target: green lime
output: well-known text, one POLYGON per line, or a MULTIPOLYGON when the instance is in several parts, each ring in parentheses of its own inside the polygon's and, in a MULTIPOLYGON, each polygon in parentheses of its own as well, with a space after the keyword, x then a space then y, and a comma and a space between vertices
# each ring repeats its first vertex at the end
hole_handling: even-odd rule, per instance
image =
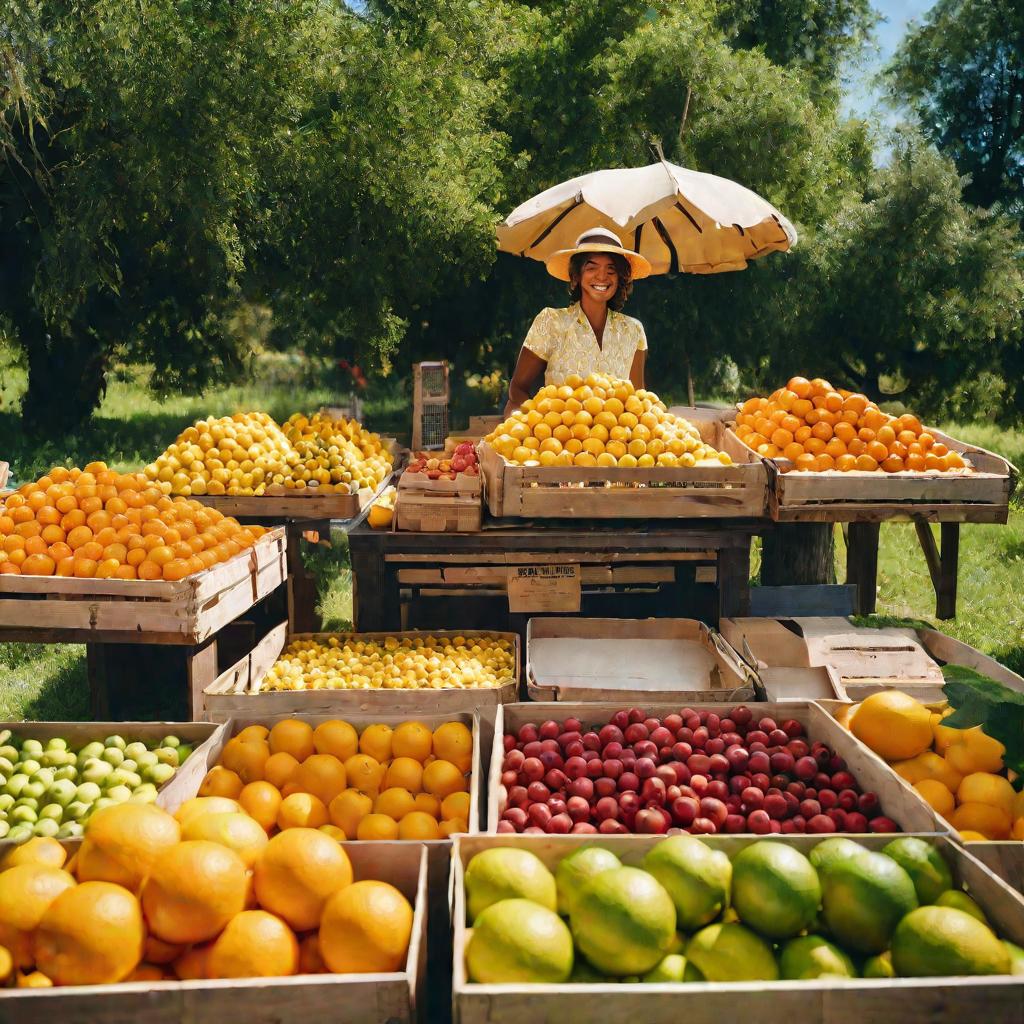
POLYGON ((880 853, 867 852, 857 857, 833 861, 824 872, 822 881, 824 918, 831 934, 843 947, 864 954, 880 953, 889 947, 891 936, 901 919, 919 905, 913 882, 905 870, 891 858, 880 853))
POLYGON ((824 871, 830 863, 836 860, 856 856, 867 852, 866 848, 852 840, 843 837, 835 836, 817 843, 809 853, 809 859, 814 867, 820 872, 824 871))
POLYGON ((892 963, 891 953, 888 950, 866 960, 863 969, 863 977, 868 978, 892 978, 896 976, 892 963))
POLYGON ((1015 976, 1024 976, 1024 948, 1021 947, 1007 940, 1003 940, 1003 944, 1006 948, 1010 956, 1011 962, 1010 973, 1015 976))
POLYGON ((890 857, 903 867, 913 881, 919 903, 925 905, 934 903, 942 893, 952 888, 953 880, 949 866, 937 848, 926 840, 910 836, 903 836, 888 843, 881 852, 890 857))
POLYGON ((732 903, 742 922, 770 938, 783 939, 795 936, 809 927, 815 919, 821 900, 821 887, 817 872, 807 857, 794 848, 775 841, 759 841, 745 848, 733 858, 732 903))
POLYGON ((697 932, 689 942, 686 952, 687 961, 695 966, 707 981, 736 981, 779 980, 779 970, 770 945, 754 931, 739 924, 712 924, 697 932))
POLYGON ((970 914, 949 907, 927 906, 912 911, 901 920, 893 935, 891 952, 894 969, 899 977, 935 977, 1009 974, 1011 969, 1011 953, 991 930, 970 914))
POLYGON ((678 927, 685 931, 693 931, 713 921, 728 907, 732 866, 726 853, 713 849, 695 837, 680 835, 663 839, 645 857, 643 867, 663 885, 671 897, 676 909, 678 927))
POLYGON ((609 870, 622 866, 618 857, 609 850, 596 846, 589 846, 577 850, 560 861, 555 873, 557 891, 558 911, 564 917, 569 915, 581 888, 593 877, 602 871, 609 870))
POLYGON ((569 979, 569 983, 592 984, 613 982, 619 979, 610 978, 598 971, 581 958, 577 958, 569 979))
POLYGON ((515 899, 529 900, 553 911, 557 910, 557 891, 554 877, 541 860, 529 851, 508 847, 492 847, 477 854, 468 862, 465 874, 465 885, 469 917, 471 924, 489 906, 502 900, 515 899))
POLYGON ((850 957, 838 947, 818 935, 807 935, 791 939, 782 947, 780 955, 780 971, 782 979, 791 980, 803 980, 824 977, 857 977, 857 971, 850 957))
POLYGON ((466 950, 466 969, 471 981, 486 984, 525 983, 562 983, 569 979, 573 969, 574 955, 572 937, 564 921, 552 910, 525 899, 510 899, 497 902, 483 910, 476 919, 466 950))
POLYGON ((661 961, 676 940, 676 913, 670 896, 656 879, 645 871, 631 867, 621 867, 597 874, 579 892, 570 916, 570 926, 579 952, 596 968, 610 975, 630 975, 646 973, 661 961))
POLYGON ((941 894, 935 901, 935 905, 959 910, 969 914, 985 925, 990 927, 987 917, 975 900, 960 890, 951 889, 941 894))
POLYGON ((643 976, 641 980, 645 983, 681 983, 705 980, 699 971, 680 954, 669 954, 660 961, 653 969, 643 976))

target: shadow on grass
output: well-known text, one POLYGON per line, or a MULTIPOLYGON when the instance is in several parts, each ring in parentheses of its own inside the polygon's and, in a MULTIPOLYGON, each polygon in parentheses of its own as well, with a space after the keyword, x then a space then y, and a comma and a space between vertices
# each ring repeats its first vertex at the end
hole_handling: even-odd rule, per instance
POLYGON ((89 690, 84 646, 69 645, 6 644, 3 651, 4 699, 9 714, 32 721, 80 721, 89 719, 89 690))

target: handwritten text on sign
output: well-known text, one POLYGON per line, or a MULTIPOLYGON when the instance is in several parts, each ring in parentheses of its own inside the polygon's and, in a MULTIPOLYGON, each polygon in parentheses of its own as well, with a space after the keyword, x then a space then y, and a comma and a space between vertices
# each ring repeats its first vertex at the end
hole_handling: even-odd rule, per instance
POLYGON ((509 567, 507 589, 510 611, 514 613, 555 612, 579 612, 581 600, 581 585, 580 568, 578 564, 562 565, 545 564, 516 566, 509 567))

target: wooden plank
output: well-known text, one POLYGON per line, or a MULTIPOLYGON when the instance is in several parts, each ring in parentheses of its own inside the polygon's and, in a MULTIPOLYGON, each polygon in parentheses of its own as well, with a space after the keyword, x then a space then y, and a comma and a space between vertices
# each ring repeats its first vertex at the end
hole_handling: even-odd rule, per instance
POLYGON ((417 491, 406 490, 399 493, 395 505, 395 521, 398 530, 433 533, 472 532, 480 530, 482 521, 482 508, 479 495, 474 497, 451 494, 428 495, 417 491))
POLYGON ((25 1024, 93 1024, 128 1024, 134 1020, 151 1024, 277 1024, 307 1020, 343 1020, 348 1024, 410 1024, 417 1019, 417 1005, 425 1014, 428 910, 428 852, 420 843, 345 843, 356 880, 375 879, 388 882, 400 890, 414 908, 412 932, 406 961, 401 971, 384 974, 322 974, 285 977, 200 981, 131 982, 114 985, 74 986, 44 989, 0 989, 0 1019, 25 1024))
POLYGON ((0 460, 0 489, 6 488, 6 486, 9 475, 9 463, 0 460))
POLYGON ((750 594, 750 616, 778 617, 822 615, 847 615, 853 613, 856 600, 857 588, 849 585, 821 584, 820 585, 762 586, 752 588, 750 594))
MULTIPOLYGON (((437 563, 445 565, 478 564, 500 565, 554 563, 564 561, 565 554, 549 554, 542 552, 521 552, 501 554, 461 554, 439 551, 434 554, 391 554, 385 556, 385 561, 404 564, 437 563)), ((591 562, 608 562, 615 564, 625 562, 670 561, 674 562, 705 561, 714 561, 717 555, 714 550, 693 551, 637 552, 572 552, 573 561, 581 564, 591 562)))
MULTIPOLYGON (((798 981, 730 983, 647 984, 620 983, 545 985, 482 985, 469 982, 465 968, 465 949, 468 938, 464 876, 466 863, 476 854, 495 845, 528 849, 553 870, 564 856, 595 841, 593 836, 500 836, 458 837, 453 851, 452 876, 454 943, 453 997, 455 1018, 462 1024, 517 1024, 522 1021, 557 1022, 569 1020, 576 1024, 677 1024, 683 1002, 687 1024, 717 1024, 734 1018, 756 1020, 761 1024, 790 1024, 799 1019, 825 1024, 934 1024, 938 1021, 972 1020, 983 1006, 985 1019, 1019 1023, 1024 1019, 1024 980, 1016 976, 984 977, 840 980, 833 978, 798 981)), ((950 866, 955 881, 976 898, 1002 935, 1019 944, 1024 934, 1024 900, 960 847, 943 837, 928 837, 950 866)), ((664 841, 661 837, 601 836, 600 845, 616 853, 624 863, 637 866, 653 846, 664 841)), ((702 836, 702 842, 731 856, 760 837, 702 836)), ((776 839, 807 854, 821 839, 817 836, 787 836, 776 839)), ((872 850, 880 850, 892 836, 866 836, 857 840, 872 850)))

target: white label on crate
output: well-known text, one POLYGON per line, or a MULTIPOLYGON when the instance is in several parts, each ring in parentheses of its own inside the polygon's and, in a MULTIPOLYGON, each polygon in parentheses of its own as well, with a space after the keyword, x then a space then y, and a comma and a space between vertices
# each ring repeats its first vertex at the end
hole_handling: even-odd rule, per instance
POLYGON ((581 581, 580 566, 576 564, 559 565, 553 564, 511 566, 508 572, 507 589, 510 613, 557 612, 579 612, 581 604, 581 581))

